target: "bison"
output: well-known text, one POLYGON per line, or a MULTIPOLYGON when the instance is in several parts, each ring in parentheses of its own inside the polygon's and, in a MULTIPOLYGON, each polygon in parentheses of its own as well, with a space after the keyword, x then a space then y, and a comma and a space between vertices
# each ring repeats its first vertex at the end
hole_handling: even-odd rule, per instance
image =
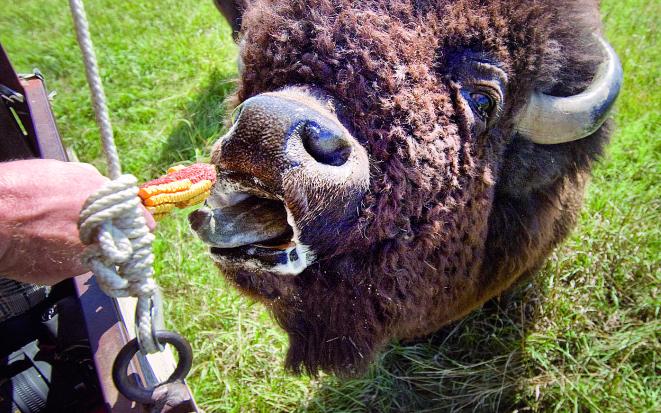
POLYGON ((266 305, 290 339, 286 365, 296 373, 325 371, 341 375, 360 374, 387 342, 425 336, 460 318, 540 268, 546 257, 575 225, 592 165, 602 152, 611 131, 607 117, 620 89, 623 76, 617 56, 601 35, 598 2, 585 0, 294 0, 216 1, 235 30, 240 49, 239 82, 229 131, 215 143, 211 157, 219 176, 208 205, 189 215, 191 227, 205 243, 222 273, 241 291, 266 305))

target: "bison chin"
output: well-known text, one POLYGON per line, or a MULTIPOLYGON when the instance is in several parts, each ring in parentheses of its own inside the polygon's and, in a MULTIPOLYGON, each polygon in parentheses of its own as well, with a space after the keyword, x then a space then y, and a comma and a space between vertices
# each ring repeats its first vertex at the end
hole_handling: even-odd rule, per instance
POLYGON ((281 327, 287 332, 290 344, 285 362, 287 368, 296 373, 316 374, 320 370, 346 377, 362 374, 372 360, 375 353, 386 344, 384 311, 380 310, 370 287, 354 283, 347 274, 359 273, 356 267, 357 260, 353 257, 338 257, 324 267, 334 268, 331 274, 319 265, 312 265, 295 278, 271 273, 255 273, 218 264, 220 269, 235 285, 242 292, 266 304, 281 327))

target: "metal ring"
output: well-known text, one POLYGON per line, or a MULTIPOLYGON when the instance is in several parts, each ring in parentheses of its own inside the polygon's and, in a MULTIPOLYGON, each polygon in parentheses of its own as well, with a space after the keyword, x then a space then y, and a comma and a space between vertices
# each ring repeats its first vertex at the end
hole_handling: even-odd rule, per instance
POLYGON ((179 381, 183 381, 189 372, 192 365, 192 348, 186 339, 180 335, 174 332, 161 330, 156 332, 156 337, 161 344, 170 344, 174 346, 179 356, 179 361, 174 371, 166 381, 157 385, 152 388, 146 388, 141 385, 130 378, 127 373, 129 363, 139 350, 138 340, 135 338, 127 343, 119 352, 113 364, 112 373, 113 380, 117 388, 127 399, 144 404, 153 404, 154 400, 152 396, 155 388, 164 384, 179 381))

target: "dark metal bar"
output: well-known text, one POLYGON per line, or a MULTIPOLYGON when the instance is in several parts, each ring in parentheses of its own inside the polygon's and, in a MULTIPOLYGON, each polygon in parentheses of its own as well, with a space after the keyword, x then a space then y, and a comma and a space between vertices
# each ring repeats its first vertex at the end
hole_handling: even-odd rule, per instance
POLYGON ((4 84, 8 87, 22 94, 25 93, 16 73, 13 68, 7 54, 0 43, 0 83, 4 84))
POLYGON ((37 156, 34 152, 34 150, 28 143, 25 136, 22 134, 20 129, 16 122, 12 113, 4 103, 0 101, 0 162, 17 159, 33 158, 37 156))
MULTIPOLYGON (((92 273, 88 273, 72 279, 80 301, 98 376, 100 385, 108 412, 142 412, 142 406, 127 399, 117 391, 112 379, 112 368, 115 356, 129 340, 128 333, 121 322, 121 318, 112 299, 101 291, 92 273)), ((129 367, 130 374, 139 375, 139 371, 133 362, 129 367)))
MULTIPOLYGON (((33 156, 40 157, 37 144, 37 136, 32 121, 29 107, 25 98, 23 101, 13 100, 10 102, 5 101, 1 103, 9 110, 10 105, 23 125, 27 133, 24 138, 31 149, 33 156)), ((18 93, 24 97, 26 93, 23 86, 10 61, 9 58, 1 44, 0 45, 0 84, 18 93)))
POLYGON ((21 79, 21 83, 24 87, 25 95, 25 99, 31 118, 33 130, 35 131, 37 147, 42 158, 67 161, 68 159, 66 152, 62 144, 48 98, 48 95, 43 80, 37 76, 30 76, 21 79))

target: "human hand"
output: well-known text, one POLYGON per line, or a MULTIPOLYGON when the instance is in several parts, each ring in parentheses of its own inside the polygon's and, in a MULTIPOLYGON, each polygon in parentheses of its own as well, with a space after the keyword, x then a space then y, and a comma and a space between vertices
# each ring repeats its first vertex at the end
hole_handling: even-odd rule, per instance
MULTIPOLYGON (((109 180, 100 174, 94 167, 88 164, 39 159, 32 159, 0 163, 0 275, 20 281, 38 284, 53 284, 70 277, 81 274, 89 270, 79 259, 84 247, 79 240, 77 224, 81 208, 86 199, 109 180)), ((149 227, 153 229, 155 225, 153 218, 145 211, 149 227)))

